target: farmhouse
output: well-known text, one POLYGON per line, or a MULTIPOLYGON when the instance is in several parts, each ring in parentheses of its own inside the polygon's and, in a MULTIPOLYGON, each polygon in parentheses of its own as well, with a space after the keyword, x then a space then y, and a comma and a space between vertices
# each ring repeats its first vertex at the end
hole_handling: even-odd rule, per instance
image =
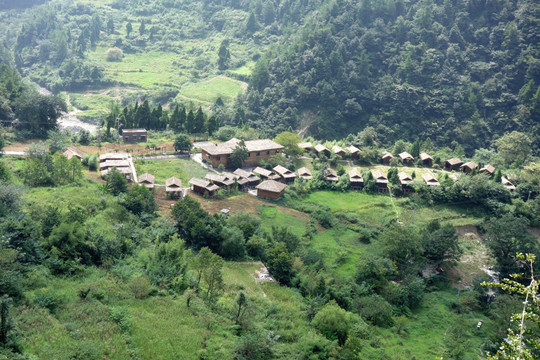
POLYGON ((325 180, 331 182, 338 182, 339 180, 339 178, 337 172, 333 169, 332 169, 329 168, 324 170, 323 175, 325 180))
POLYGON ((431 186, 440 186, 440 184, 438 181, 432 174, 428 173, 424 173, 422 176, 423 179, 426 185, 431 186))
POLYGON ((504 187, 509 190, 515 190, 516 187, 515 186, 507 177, 503 176, 502 178, 501 176, 501 182, 503 186, 504 187))
POLYGON ((307 168, 305 167, 303 167, 297 170, 298 174, 299 177, 304 179, 306 180, 310 180, 313 178, 312 175, 311 171, 307 168))
POLYGON ((293 172, 286 168, 280 165, 277 165, 277 166, 273 168, 274 172, 278 174, 283 179, 281 180, 285 183, 290 183, 295 181, 296 176, 293 172))
POLYGON ((131 161, 127 153, 108 153, 100 155, 99 169, 102 177, 106 176, 114 167, 127 178, 126 179, 130 180, 134 179, 133 169, 131 161))
POLYGON ((64 156, 69 160, 73 157, 75 156, 76 157, 80 160, 82 160, 82 156, 75 148, 69 147, 63 152, 63 156, 64 156))
POLYGON ((445 163, 445 168, 448 170, 455 170, 459 169, 462 164, 463 166, 463 161, 462 161, 458 158, 454 158, 447 160, 445 163))
POLYGON ((386 151, 384 151, 382 157, 382 163, 388 165, 393 157, 394 156, 390 153, 386 151))
POLYGON ((268 170, 260 167, 258 167, 253 170, 253 172, 254 174, 259 176, 263 179, 272 180, 279 180, 280 178, 280 176, 271 171, 268 170))
MULTIPOLYGON (((245 145, 248 153, 248 159, 243 163, 247 166, 257 166, 261 160, 267 160, 272 156, 281 153, 283 146, 276 143, 269 139, 264 139, 262 140, 257 140, 245 141, 245 145)), ((214 167, 218 167, 221 164, 227 168, 230 156, 239 145, 241 140, 234 138, 224 143, 220 144, 202 146, 201 148, 202 158, 214 167)))
POLYGON ((311 142, 303 142, 298 144, 298 147, 302 149, 306 152, 313 150, 313 146, 311 142))
POLYGON ((182 195, 182 184, 181 180, 174 177, 172 177, 167 179, 165 184, 166 188, 165 190, 168 197, 177 197, 182 195))
POLYGON ((288 185, 272 180, 266 180, 256 186, 257 192, 257 196, 276 200, 282 197, 287 186, 288 185))
POLYGON ((249 185, 249 180, 246 178, 240 176, 233 173, 225 172, 223 172, 222 175, 229 179, 233 180, 233 184, 235 181, 238 186, 238 189, 244 191, 248 189, 249 185))
POLYGON ((244 178, 248 180, 248 186, 253 186, 257 185, 260 181, 261 179, 253 173, 244 170, 239 168, 234 171, 233 174, 239 176, 240 178, 244 178))
POLYGON ((138 180, 139 180, 139 185, 143 185, 148 188, 148 189, 153 190, 155 185, 155 177, 152 175, 148 173, 145 173, 140 176, 138 180))
POLYGON ((377 186, 379 192, 387 192, 388 190, 388 180, 386 176, 381 171, 377 170, 372 173, 374 178, 376 182, 376 186, 377 186))
POLYGON ((471 161, 470 162, 464 163, 464 164, 460 166, 460 168, 463 172, 468 174, 472 172, 474 169, 478 167, 478 166, 475 162, 471 161))
POLYGON ((432 158, 429 154, 425 153, 421 153, 419 156, 420 160, 422 161, 422 165, 428 167, 432 167, 433 163, 433 159, 432 158))
POLYGON ((332 151, 333 153, 338 155, 343 158, 344 156, 345 158, 346 153, 344 149, 337 145, 335 145, 332 147, 332 151))
POLYGON ((491 176, 494 174, 495 170, 495 168, 491 165, 487 164, 489 165, 487 165, 483 167, 479 170, 479 173, 483 173, 487 174, 491 176))
POLYGON ((123 130, 122 131, 122 136, 124 143, 129 143, 146 142, 147 140, 147 133, 146 129, 125 129, 123 130))
POLYGON ((234 179, 224 176, 224 174, 223 174, 210 173, 206 174, 205 179, 206 180, 218 186, 222 186, 229 187, 234 184, 234 179))
POLYGON ((356 158, 358 158, 360 154, 360 149, 359 149, 353 145, 351 145, 347 147, 348 152, 350 153, 351 157, 356 158))
POLYGON ((408 174, 402 171, 398 173, 399 183, 400 181, 401 189, 406 193, 408 193, 413 191, 413 189, 411 185, 413 181, 412 177, 408 174))
POLYGON ((323 154, 327 157, 330 157, 330 152, 325 146, 321 144, 317 144, 314 148, 314 149, 316 153, 320 158, 321 154, 323 154))
POLYGON ((407 166, 412 164, 414 160, 414 157, 410 154, 407 152, 403 152, 399 154, 399 156, 401 160, 403 165, 407 165, 407 166))
POLYGON ((364 180, 360 172, 355 168, 348 172, 350 183, 351 188, 354 189, 361 190, 364 186, 364 180))
POLYGON ((208 196, 213 196, 215 193, 219 188, 220 187, 216 185, 204 180, 197 178, 194 178, 190 179, 189 184, 192 185, 192 191, 195 192, 202 194, 208 194, 208 196))

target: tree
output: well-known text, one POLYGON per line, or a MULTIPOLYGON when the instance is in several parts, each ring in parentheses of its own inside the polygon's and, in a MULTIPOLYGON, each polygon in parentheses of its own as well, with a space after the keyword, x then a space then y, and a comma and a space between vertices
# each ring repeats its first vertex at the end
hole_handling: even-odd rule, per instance
POLYGON ((267 252, 267 265, 272 276, 278 281, 283 284, 288 285, 292 279, 294 272, 292 265, 293 264, 293 260, 292 256, 287 249, 285 243, 281 242, 276 242, 267 252))
POLYGON ((413 263, 423 252, 420 236, 413 227, 394 223, 383 231, 377 240, 383 250, 384 254, 394 261, 400 270, 403 271, 413 263))
POLYGON ((115 30, 114 27, 114 21, 112 17, 113 16, 109 16, 107 23, 107 33, 109 34, 113 34, 115 30))
POLYGON ((247 305, 247 298, 244 292, 242 290, 238 295, 236 301, 237 307, 238 309, 236 313, 235 319, 235 323, 238 324, 241 317, 245 312, 247 305))
POLYGON ((358 316, 341 308, 334 300, 331 300, 319 311, 312 321, 312 325, 330 340, 338 340, 338 344, 342 346, 344 344, 353 325, 361 320, 358 316))
POLYGON ((82 129, 81 130, 78 135, 78 140, 79 144, 84 145, 88 145, 90 142, 90 133, 88 130, 82 129))
POLYGON ((519 167, 525 162, 531 151, 531 140, 527 134, 516 131, 509 133, 507 133, 503 136, 495 141, 498 153, 506 165, 513 165, 519 167))
POLYGON ((209 136, 211 136, 218 130, 220 126, 220 122, 218 117, 214 114, 209 118, 207 122, 207 126, 206 126, 209 136))
POLYGON ((15 324, 11 315, 12 299, 6 295, 5 295, 0 298, 0 347, 3 348, 11 349, 17 352, 22 352, 22 347, 17 342, 15 330, 15 324))
POLYGON ((192 146, 190 137, 186 134, 180 134, 175 138, 174 145, 175 151, 190 151, 192 146))
POLYGON ((411 148, 411 154, 414 158, 418 158, 420 153, 421 146, 421 142, 420 139, 417 139, 413 144, 411 148))
POLYGON ((205 128, 205 117, 201 107, 200 106, 196 113, 194 119, 193 133, 204 133, 205 131, 204 126, 205 128))
POLYGON ((257 22, 255 16, 253 12, 250 12, 248 19, 246 23, 246 29, 249 34, 253 34, 258 28, 257 22))
POLYGON ((115 167, 111 171, 106 174, 104 178, 110 190, 113 195, 118 195, 127 191, 127 181, 124 176, 124 175, 119 172, 115 167))
POLYGON ((235 227, 224 227, 221 233, 222 240, 220 254, 228 259, 242 260, 246 254, 245 245, 245 241, 243 233, 239 228, 235 227))
POLYGON ((132 23, 130 22, 129 21, 126 25, 126 29, 127 37, 129 37, 131 32, 132 32, 133 28, 132 27, 132 23))
POLYGON ((302 149, 298 145, 301 140, 299 135, 295 133, 289 132, 283 132, 278 134, 274 140, 276 142, 284 147, 283 151, 286 155, 291 156, 296 156, 302 154, 302 149))
POLYGON ((0 134, 0 157, 2 157, 2 152, 5 145, 5 141, 3 136, 1 132, 0 134))
POLYGON ((228 161, 229 167, 235 168, 239 168, 243 167, 245 161, 248 159, 249 153, 246 146, 244 141, 243 140, 237 145, 239 146, 235 147, 228 161))
POLYGON ((50 130, 47 134, 48 138, 49 151, 53 154, 57 153, 58 152, 62 152, 66 149, 67 145, 67 138, 65 134, 61 132, 57 131, 50 130))
POLYGON ((120 203, 127 209, 135 215, 139 215, 143 213, 152 214, 154 213, 157 207, 153 194, 146 186, 142 185, 138 185, 134 184, 125 194, 123 198, 120 203))
POLYGON ((459 260, 462 253, 458 240, 455 227, 449 224, 441 226, 438 220, 434 220, 425 228, 423 236, 423 240, 424 256, 431 260, 439 263, 448 259, 459 260))
POLYGON ((185 128, 187 132, 187 133, 191 134, 195 132, 196 127, 195 120, 195 116, 192 110, 190 110, 187 115, 185 124, 185 128))
POLYGON ((139 32, 140 36, 143 36, 145 34, 146 30, 145 22, 146 21, 142 20, 139 28, 139 32))
POLYGON ((218 67, 220 70, 224 70, 228 68, 230 59, 230 53, 228 48, 229 44, 229 41, 225 39, 221 43, 218 53, 218 67))
POLYGON ((192 262, 192 266, 196 273, 197 280, 196 289, 198 291, 202 280, 206 285, 206 296, 208 300, 213 301, 217 296, 223 287, 223 279, 222 275, 223 259, 217 255, 211 252, 210 248, 203 247, 197 256, 195 256, 192 262))

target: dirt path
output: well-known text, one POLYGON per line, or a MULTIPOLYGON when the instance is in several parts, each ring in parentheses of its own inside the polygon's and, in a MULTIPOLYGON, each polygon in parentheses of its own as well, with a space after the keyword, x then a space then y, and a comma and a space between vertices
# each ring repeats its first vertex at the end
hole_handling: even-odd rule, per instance
POLYGON ((71 105, 70 99, 68 94, 66 99, 66 103, 69 109, 70 105, 73 109, 73 110, 69 112, 62 113, 62 116, 58 119, 58 123, 61 129, 72 129, 75 131, 80 131, 82 128, 92 133, 96 132, 98 128, 98 125, 87 123, 80 120, 76 115, 82 112, 82 111, 78 109, 71 105))

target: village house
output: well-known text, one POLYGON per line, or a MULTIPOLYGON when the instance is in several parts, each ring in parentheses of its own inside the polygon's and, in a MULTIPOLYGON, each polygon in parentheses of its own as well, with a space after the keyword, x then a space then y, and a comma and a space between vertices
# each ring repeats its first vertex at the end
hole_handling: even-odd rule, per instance
POLYGON ((273 168, 273 171, 279 175, 284 183, 293 183, 296 177, 295 173, 284 167, 280 165, 277 165, 277 166, 273 168))
POLYGON ((174 177, 172 177, 167 179, 165 185, 165 189, 167 197, 175 198, 177 197, 181 197, 183 193, 182 184, 181 180, 174 177))
POLYGON ((321 154, 323 154, 327 157, 330 157, 331 153, 330 152, 325 146, 321 144, 318 144, 314 147, 315 152, 320 158, 321 154))
POLYGON ((249 172, 245 170, 239 168, 234 171, 233 174, 246 179, 248 182, 248 186, 251 187, 255 186, 259 183, 261 179, 252 172, 249 172))
POLYGON ((337 145, 334 145, 332 148, 332 152, 343 158, 344 156, 345 158, 346 153, 344 149, 337 145))
POLYGON ((501 182, 503 186, 504 187, 509 190, 515 190, 516 187, 515 186, 507 177, 503 176, 502 178, 501 176, 501 182))
POLYGON ((487 164, 489 165, 487 165, 483 167, 479 170, 479 173, 484 173, 488 175, 493 176, 494 173, 496 169, 491 165, 487 164))
POLYGON ((76 157, 80 160, 82 160, 83 157, 82 156, 75 148, 69 147, 63 152, 63 156, 65 156, 69 161, 72 157, 76 157))
POLYGON ((392 154, 386 151, 384 151, 382 157, 382 163, 386 165, 389 165, 391 160, 392 160, 393 156, 392 154))
POLYGON ((147 140, 147 130, 145 129, 124 129, 123 131, 122 129, 122 134, 123 142, 126 143, 131 143, 146 142, 147 140))
POLYGON ((261 167, 258 167, 253 170, 253 172, 254 174, 259 176, 261 179, 272 180, 279 180, 280 178, 280 176, 269 170, 265 169, 261 167))
POLYGON ((387 192, 388 190, 388 180, 386 176, 381 171, 377 170, 372 173, 374 178, 376 182, 376 186, 377 186, 379 192, 387 192))
POLYGON ((313 146, 311 142, 302 142, 298 144, 298 147, 304 151, 304 152, 308 152, 313 150, 313 146))
POLYGON ((355 168, 348 172, 351 189, 360 190, 364 187, 364 180, 360 172, 355 168))
POLYGON ((358 158, 360 154, 360 149, 359 149, 353 145, 351 145, 347 147, 347 149, 350 154, 352 158, 358 158))
POLYGON ((421 153, 419 156, 420 160, 422 161, 422 165, 426 167, 432 167, 433 165, 433 159, 429 154, 425 153, 421 153))
POLYGON ((468 174, 472 172, 474 169, 478 167, 478 166, 475 162, 471 161, 461 165, 460 168, 463 172, 468 174))
POLYGON ((399 154, 399 156, 402 162, 402 164, 408 166, 412 164, 414 160, 414 157, 410 154, 407 152, 403 152, 399 154))
POLYGON ((234 184, 234 180, 233 178, 229 178, 223 174, 211 173, 207 173, 204 179, 218 186, 223 187, 230 187, 234 184))
POLYGON ((310 180, 313 178, 312 175, 311 171, 307 168, 305 167, 303 167, 297 170, 297 172, 299 177, 304 179, 305 180, 310 180))
POLYGON ((277 200, 283 196, 284 192, 288 185, 272 180, 266 180, 256 186, 257 192, 257 196, 270 199, 277 200))
POLYGON ((189 184, 192 185, 192 191, 203 195, 207 194, 211 197, 214 196, 216 191, 219 190, 219 186, 212 184, 208 181, 197 178, 194 178, 190 179, 189 184))
MULTIPOLYGON (((261 160, 267 160, 272 156, 281 153, 283 146, 276 143, 269 139, 265 139, 261 140, 257 140, 245 141, 245 145, 248 153, 248 157, 243 164, 246 166, 257 166, 261 160)), ((212 145, 201 146, 201 151, 202 159, 209 163, 214 167, 217 167, 221 164, 226 167, 230 166, 228 162, 231 155, 239 145, 241 141, 235 138, 234 138, 224 143, 212 145)))
POLYGON ((459 177, 456 173, 451 173, 449 176, 449 178, 453 180, 454 182, 458 181, 459 177))
POLYGON ((454 158, 447 160, 445 163, 445 168, 448 170, 458 170, 463 163, 459 158, 454 158))
POLYGON ((249 181, 246 177, 242 177, 233 173, 225 172, 223 172, 222 175, 229 179, 232 179, 237 185, 239 190, 243 191, 247 191, 249 187, 249 181))
POLYGON ((440 186, 440 184, 436 178, 430 173, 424 173, 422 176, 422 177, 424 181, 427 186, 440 186))
POLYGON ((100 155, 99 160, 99 169, 102 177, 104 177, 115 167, 119 172, 125 176, 127 180, 131 181, 135 178, 133 172, 133 168, 130 157, 127 153, 108 153, 100 155))
POLYGON ((337 173, 334 169, 328 168, 323 171, 323 175, 325 180, 331 182, 337 182, 339 181, 339 177, 337 173))
POLYGON ((148 188, 148 189, 153 190, 155 185, 155 177, 152 175, 148 173, 144 173, 146 174, 142 174, 138 179, 138 181, 139 185, 143 185, 148 188))
POLYGON ((412 176, 402 171, 398 173, 398 176, 402 191, 405 193, 409 193, 413 191, 414 190, 412 186, 411 185, 413 182, 412 176))

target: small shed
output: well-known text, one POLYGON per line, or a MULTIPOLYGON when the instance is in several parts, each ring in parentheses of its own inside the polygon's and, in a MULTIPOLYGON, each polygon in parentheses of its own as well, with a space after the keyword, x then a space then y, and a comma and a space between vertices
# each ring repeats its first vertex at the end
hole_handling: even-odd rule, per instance
POLYGON ((266 180, 256 186, 257 192, 257 196, 260 197, 276 200, 282 197, 287 186, 288 185, 272 180, 266 180))
POLYGON ((445 168, 448 170, 455 170, 459 169, 462 164, 463 166, 463 161, 462 161, 458 158, 454 158, 450 159, 445 162, 445 168))
POLYGON ((169 197, 181 197, 183 193, 182 184, 181 180, 177 178, 173 177, 166 179, 165 187, 166 195, 169 197))
POLYGON ((279 175, 284 183, 293 183, 296 177, 295 173, 284 167, 280 165, 277 165, 277 166, 273 168, 273 171, 279 175))
POLYGON ((377 170, 372 173, 374 178, 376 182, 376 186, 377 186, 379 192, 387 192, 388 190, 388 178, 381 171, 377 170))
POLYGON ((252 172, 249 172, 240 168, 237 168, 233 173, 233 174, 246 179, 248 180, 248 186, 252 187, 255 186, 259 183, 261 179, 252 172))
POLYGON ((307 168, 305 167, 303 167, 297 170, 297 172, 299 177, 304 179, 306 180, 310 180, 313 178, 312 175, 311 171, 307 168))
POLYGON ((393 156, 392 154, 386 151, 384 151, 382 157, 382 163, 386 165, 389 165, 391 160, 392 160, 393 156))
POLYGON ((456 173, 451 173, 449 176, 449 178, 453 180, 454 182, 458 181, 459 177, 456 173))
POLYGON ((347 147, 347 150, 350 154, 352 158, 358 158, 360 154, 360 149, 359 149, 353 145, 351 145, 347 147))
POLYGON ((403 165, 407 165, 407 166, 412 164, 414 160, 414 157, 410 154, 407 152, 403 152, 399 154, 399 156, 401 160, 403 165))
POLYGON ((346 153, 344 149, 337 145, 335 145, 332 147, 332 151, 333 153, 338 155, 343 158, 344 156, 345 158, 346 153))
POLYGON ((429 154, 425 153, 421 153, 419 156, 420 160, 422 161, 422 165, 426 167, 432 167, 433 165, 433 159, 429 154))
POLYGON ((72 157, 76 157, 80 160, 82 160, 82 156, 75 148, 69 147, 63 152, 63 156, 65 156, 69 161, 72 157))
POLYGON ((146 129, 124 129, 122 132, 122 136, 124 143, 129 143, 146 142, 147 140, 147 133, 146 129))
POLYGON ((155 177, 152 175, 148 173, 143 173, 145 174, 140 175, 138 179, 139 181, 139 185, 143 185, 148 188, 148 189, 153 190, 155 185, 155 177))
POLYGON ((216 185, 202 179, 197 178, 194 178, 190 179, 189 184, 192 185, 192 191, 195 192, 202 194, 208 193, 209 196, 213 196, 218 189, 219 191, 219 186, 216 185))
POLYGON ((422 176, 422 177, 424 181, 427 186, 440 186, 440 184, 436 178, 430 173, 424 173, 422 176))
POLYGON ((472 172, 474 169, 478 167, 478 166, 475 162, 471 161, 461 165, 460 168, 463 172, 468 174, 472 172))
POLYGON ((313 146, 311 142, 302 142, 298 144, 298 147, 302 149, 306 152, 313 150, 313 146))
POLYGON ((506 176, 502 176, 504 177, 501 177, 501 182, 503 186, 504 187, 509 190, 515 190, 516 187, 515 186, 506 176))
POLYGON ((322 156, 320 155, 323 154, 328 157, 331 155, 330 150, 328 150, 325 146, 321 144, 316 144, 318 145, 315 145, 314 149, 318 156, 322 156))
POLYGON ((279 180, 280 178, 280 176, 271 171, 268 170, 261 167, 256 167, 253 171, 254 174, 258 175, 262 178, 269 180, 279 180))
POLYGON ((483 173, 487 174, 491 176, 493 176, 494 173, 496 169, 491 165, 487 164, 489 165, 487 165, 483 167, 479 170, 479 173, 483 173))
POLYGON ((328 168, 323 171, 323 175, 325 180, 331 182, 337 182, 339 181, 339 177, 336 171, 333 169, 328 168))
POLYGON ((398 173, 398 176, 402 191, 406 193, 412 192, 413 190, 412 186, 411 185, 413 182, 411 175, 407 174, 407 173, 403 171, 398 173))
POLYGON ((348 172, 350 184, 351 188, 354 189, 361 190, 364 186, 364 180, 360 172, 355 168, 348 172))

